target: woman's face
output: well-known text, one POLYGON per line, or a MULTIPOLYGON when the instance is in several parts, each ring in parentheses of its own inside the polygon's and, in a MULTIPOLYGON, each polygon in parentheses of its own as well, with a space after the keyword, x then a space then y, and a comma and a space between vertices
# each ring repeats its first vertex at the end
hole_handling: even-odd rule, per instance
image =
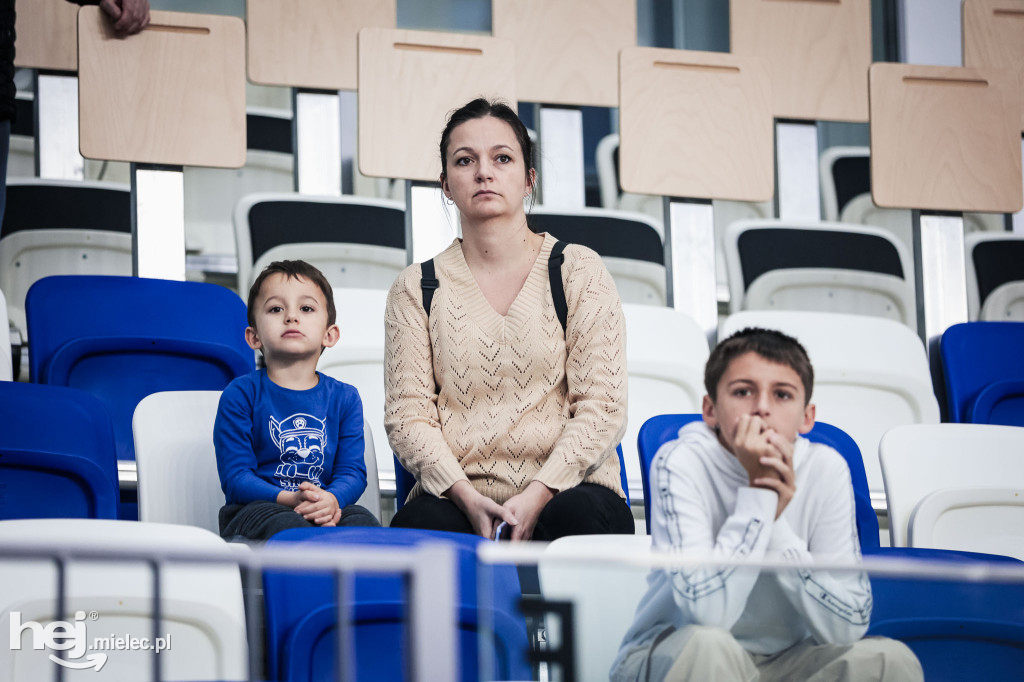
POLYGON ((464 218, 475 220, 515 214, 523 211, 523 201, 531 189, 534 170, 526 168, 522 151, 511 126, 497 118, 488 116, 466 121, 452 131, 446 155, 447 173, 442 179, 442 188, 446 197, 453 200, 464 218))

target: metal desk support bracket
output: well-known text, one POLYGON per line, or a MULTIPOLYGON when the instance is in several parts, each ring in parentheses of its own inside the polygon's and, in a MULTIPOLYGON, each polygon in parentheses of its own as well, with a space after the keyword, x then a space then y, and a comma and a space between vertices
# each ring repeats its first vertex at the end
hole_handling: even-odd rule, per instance
POLYGON ((132 163, 131 168, 131 212, 133 259, 133 272, 134 276, 184 281, 186 272, 185 255, 184 182, 183 168, 179 166, 167 166, 132 163))
MULTIPOLYGON (((343 188, 342 119, 342 99, 339 92, 301 89, 293 89, 293 130, 295 157, 294 167, 296 192, 306 195, 319 195, 340 196, 343 188)), ((354 124, 350 124, 348 133, 354 136, 354 124)), ((347 177, 351 192, 351 172, 347 177)), ((345 101, 346 114, 351 104, 345 101)), ((354 116, 347 121, 354 122, 354 116)))
POLYGON ((775 125, 776 137, 776 215, 781 219, 803 221, 819 221, 821 216, 818 165, 818 135, 816 122, 778 120, 775 125))
POLYGON ((959 214, 939 214, 916 211, 912 212, 913 226, 915 275, 918 321, 918 327, 930 356, 937 350, 939 340, 943 332, 952 325, 968 321, 967 306, 963 217, 959 214))
POLYGON ((538 133, 540 138, 538 163, 542 204, 547 207, 570 209, 584 208, 585 204, 585 183, 582 110, 578 108, 537 106, 538 133))
POLYGON ((73 73, 36 71, 34 75, 35 111, 35 171, 38 177, 45 179, 64 180, 83 180, 85 176, 84 159, 79 153, 78 76, 73 73))
POLYGON ((706 200, 669 198, 664 199, 665 215, 665 260, 667 283, 667 305, 691 316, 705 332, 712 347, 717 339, 718 317, 714 219, 712 201, 706 200))
POLYGON ((417 263, 431 258, 449 246, 452 240, 461 234, 457 208, 447 202, 438 183, 406 181, 406 245, 409 263, 417 263))

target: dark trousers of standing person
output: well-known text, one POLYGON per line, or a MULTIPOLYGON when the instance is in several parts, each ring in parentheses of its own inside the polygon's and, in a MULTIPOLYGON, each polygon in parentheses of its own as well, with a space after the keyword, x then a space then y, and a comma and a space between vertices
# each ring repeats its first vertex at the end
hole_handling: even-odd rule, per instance
MULTIPOLYGON (((563 536, 597 534, 634 534, 635 526, 629 506, 619 495, 604 486, 588 483, 581 483, 554 496, 542 510, 534 529, 532 540, 551 541, 563 536)), ((454 502, 446 498, 441 498, 425 493, 410 500, 396 513, 391 522, 391 527, 416 528, 474 534, 474 530, 469 520, 454 502)))

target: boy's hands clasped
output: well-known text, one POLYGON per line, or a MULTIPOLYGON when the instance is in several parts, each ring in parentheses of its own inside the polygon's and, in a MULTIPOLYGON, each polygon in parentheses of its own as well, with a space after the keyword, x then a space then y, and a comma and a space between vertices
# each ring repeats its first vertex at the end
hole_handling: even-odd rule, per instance
POLYGON ((751 486, 773 490, 778 494, 778 504, 775 518, 779 517, 786 507, 796 491, 793 463, 794 443, 788 441, 765 423, 761 417, 754 415, 741 415, 737 424, 737 429, 733 444, 736 456, 748 474, 751 486))
POLYGON ((331 493, 309 482, 302 482, 296 491, 284 491, 278 495, 277 502, 292 508, 307 520, 318 525, 328 527, 336 526, 341 518, 341 509, 336 497, 331 493))

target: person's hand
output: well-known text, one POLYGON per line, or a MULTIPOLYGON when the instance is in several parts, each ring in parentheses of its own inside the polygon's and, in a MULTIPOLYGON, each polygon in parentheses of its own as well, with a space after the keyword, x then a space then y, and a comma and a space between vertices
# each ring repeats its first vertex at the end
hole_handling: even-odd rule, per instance
POLYGON ((513 528, 518 525, 518 520, 509 510, 476 491, 468 481, 463 480, 456 483, 445 492, 445 496, 452 500, 466 516, 469 520, 476 534, 486 538, 494 539, 494 533, 497 526, 503 521, 513 528))
POLYGON ((303 481, 298 488, 302 498, 302 502, 295 507, 295 511, 308 521, 312 522, 318 525, 335 525, 340 519, 340 507, 336 497, 331 493, 309 482, 303 481))
POLYGON ((774 475, 774 469, 766 470, 765 466, 761 464, 761 458, 773 455, 775 451, 770 443, 770 434, 775 434, 774 430, 770 429, 760 416, 745 414, 740 416, 737 422, 733 445, 734 454, 747 473, 752 487, 756 478, 774 475))
POLYGON ((770 448, 770 454, 760 457, 760 463, 765 469, 765 473, 753 481, 754 486, 770 489, 776 491, 778 495, 778 503, 775 518, 778 519, 796 492, 795 475, 793 468, 793 460, 794 444, 789 442, 773 430, 769 430, 767 437, 770 448))
POLYGON ((293 491, 282 490, 278 494, 276 500, 277 503, 293 509, 300 504, 303 500, 301 492, 297 490, 293 491))
POLYGON ((113 23, 114 30, 121 36, 136 34, 146 27, 150 21, 150 10, 148 0, 101 0, 100 7, 108 16, 113 23))
POLYGON ((334 527, 338 525, 342 516, 342 511, 339 507, 336 511, 333 517, 329 521, 319 524, 323 527, 334 527))
POLYGON ((532 481, 522 492, 508 499, 503 506, 507 510, 513 514, 519 523, 512 528, 511 541, 526 541, 530 540, 538 518, 542 510, 554 495, 550 488, 538 481, 532 481))

